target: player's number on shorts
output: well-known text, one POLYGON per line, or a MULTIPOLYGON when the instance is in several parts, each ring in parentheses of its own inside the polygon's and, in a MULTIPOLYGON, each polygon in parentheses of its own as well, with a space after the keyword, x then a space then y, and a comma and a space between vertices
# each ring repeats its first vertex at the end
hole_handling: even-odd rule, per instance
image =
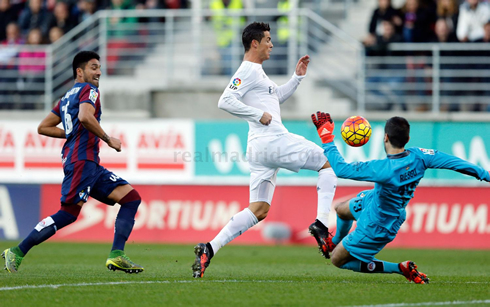
POLYGON ((362 200, 360 199, 356 199, 358 200, 355 200, 353 207, 354 212, 358 212, 362 210, 362 200))
POLYGON ((114 182, 116 182, 120 177, 112 173, 110 177, 110 180, 114 182))

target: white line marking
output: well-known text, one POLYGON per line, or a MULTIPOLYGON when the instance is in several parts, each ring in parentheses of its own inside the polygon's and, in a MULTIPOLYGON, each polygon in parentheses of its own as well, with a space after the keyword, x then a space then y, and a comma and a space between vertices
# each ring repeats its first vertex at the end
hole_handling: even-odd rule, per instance
MULTIPOLYGON (((197 282, 214 283, 323 283, 326 281, 311 281, 305 280, 301 281, 283 280, 209 280, 196 279, 192 280, 179 280, 171 281, 167 280, 159 281, 133 281, 111 282, 85 283, 60 284, 24 285, 20 286, 0 287, 0 291, 5 291, 29 289, 51 288, 56 289, 60 287, 76 287, 95 286, 114 285, 137 284, 161 284, 184 283, 193 283, 197 282)), ((424 306, 434 304, 442 305, 459 304, 474 302, 476 302, 471 304, 482 303, 490 303, 490 300, 486 300, 482 301, 470 301, 459 303, 458 301, 452 302, 411 303, 407 303, 379 305, 366 305, 352 306, 355 307, 388 307, 411 306, 424 306)), ((464 282, 463 284, 489 284, 489 282, 464 282)), ((442 284, 459 284, 461 283, 447 282, 439 282, 442 284)), ((344 283, 350 283, 352 282, 344 281, 344 283)))
MULTIPOLYGON (((56 284, 34 285, 29 285, 6 287, 0 287, 0 291, 6 291, 28 289, 32 289, 49 288, 56 289, 60 287, 76 287, 93 286, 114 285, 137 284, 160 284, 183 283, 189 283, 200 282, 201 280, 197 279, 195 280, 157 281, 138 281, 116 282, 85 283, 63 284, 56 284)), ((204 280, 204 282, 211 283, 225 283, 223 282, 232 283, 293 283, 298 281, 291 281, 269 280, 252 280, 248 281, 230 280, 204 280)))
POLYGON ((437 302, 433 302, 413 303, 409 303, 387 304, 367 305, 363 305, 351 306, 354 307, 399 307, 420 306, 434 306, 455 305, 459 305, 480 304, 486 304, 490 303, 490 300, 474 300, 470 301, 455 301, 437 302))

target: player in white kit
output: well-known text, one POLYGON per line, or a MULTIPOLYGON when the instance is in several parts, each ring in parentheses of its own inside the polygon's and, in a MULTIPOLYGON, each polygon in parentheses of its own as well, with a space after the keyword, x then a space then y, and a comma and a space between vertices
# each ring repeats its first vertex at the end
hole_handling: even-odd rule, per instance
POLYGON ((244 60, 234 75, 218 102, 218 107, 249 122, 249 127, 247 157, 251 171, 250 184, 250 206, 235 215, 213 240, 207 243, 200 243, 195 246, 196 259, 192 266, 194 278, 202 277, 212 258, 218 250, 266 217, 270 207, 276 183, 277 171, 282 168, 297 172, 302 168, 320 172, 317 187, 318 197, 317 218, 309 228, 310 233, 314 236, 324 257, 329 258, 329 250, 333 250, 327 243, 328 231, 328 216, 338 180, 324 154, 322 148, 300 136, 288 132, 282 123, 280 113, 280 105, 292 95, 306 74, 310 59, 308 54, 300 58, 293 75, 285 85, 278 86, 268 78, 262 67, 262 63, 269 58, 273 47, 269 24, 254 22, 245 28, 242 35, 242 40, 245 50, 244 60))

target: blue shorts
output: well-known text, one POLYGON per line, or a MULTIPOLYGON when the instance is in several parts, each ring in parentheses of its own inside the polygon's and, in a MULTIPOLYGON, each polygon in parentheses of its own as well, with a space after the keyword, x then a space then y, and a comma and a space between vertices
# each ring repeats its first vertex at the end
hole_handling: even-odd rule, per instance
POLYGON ((359 193, 356 197, 351 199, 349 203, 350 210, 357 222, 356 229, 345 237, 342 241, 344 247, 352 256, 364 262, 368 263, 376 259, 373 257, 380 252, 383 248, 395 238, 396 234, 390 233, 384 228, 372 222, 367 218, 367 214, 374 195, 374 190, 367 190, 359 193))
POLYGON ((87 202, 89 196, 90 196, 108 205, 114 205, 115 202, 107 198, 117 186, 129 184, 127 181, 119 177, 93 161, 83 160, 71 164, 65 165, 63 169, 65 177, 64 177, 61 190, 61 204, 76 204, 81 201, 87 202))

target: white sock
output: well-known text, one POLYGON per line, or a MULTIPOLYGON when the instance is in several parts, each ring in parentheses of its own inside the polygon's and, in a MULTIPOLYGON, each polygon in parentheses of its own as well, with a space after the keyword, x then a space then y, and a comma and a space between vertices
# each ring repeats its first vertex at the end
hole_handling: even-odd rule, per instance
POLYGON ((332 168, 327 168, 319 171, 319 176, 317 186, 318 199, 317 214, 317 220, 321 221, 328 229, 328 220, 336 188, 337 184, 337 177, 334 172, 332 168))
POLYGON ((210 243, 213 249, 214 254, 216 254, 218 250, 253 226, 258 223, 258 219, 252 212, 250 209, 246 208, 233 216, 230 220, 219 233, 210 243))

